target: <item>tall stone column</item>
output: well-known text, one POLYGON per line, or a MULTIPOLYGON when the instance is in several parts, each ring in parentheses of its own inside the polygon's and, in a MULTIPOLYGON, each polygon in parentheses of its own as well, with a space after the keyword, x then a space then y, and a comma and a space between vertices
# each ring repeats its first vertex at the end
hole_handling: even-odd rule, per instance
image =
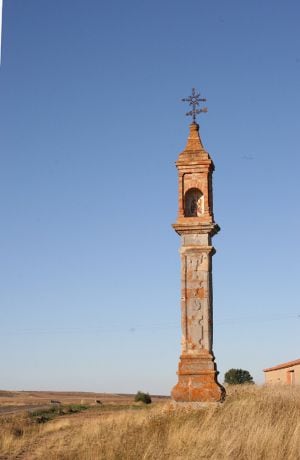
POLYGON ((194 121, 190 126, 190 131, 186 147, 179 157, 176 163, 179 178, 178 215, 177 220, 173 227, 181 238, 181 301, 182 335, 181 353, 178 370, 178 382, 172 390, 172 398, 179 402, 211 402, 224 400, 225 390, 217 381, 217 370, 213 353, 213 303, 212 280, 212 257, 215 252, 211 242, 212 236, 219 232, 219 226, 214 222, 213 209, 212 182, 213 162, 203 146, 199 134, 199 125, 194 121))

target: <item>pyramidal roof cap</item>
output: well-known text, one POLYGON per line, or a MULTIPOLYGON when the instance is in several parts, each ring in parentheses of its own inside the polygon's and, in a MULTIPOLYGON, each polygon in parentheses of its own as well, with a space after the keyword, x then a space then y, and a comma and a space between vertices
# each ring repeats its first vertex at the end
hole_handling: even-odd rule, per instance
POLYGON ((200 161, 207 160, 212 161, 208 153, 205 149, 202 143, 199 132, 199 125, 196 123, 191 123, 190 126, 189 136, 188 137, 186 146, 184 150, 180 154, 178 160, 179 162, 183 161, 186 162, 195 161, 202 160, 200 161))
POLYGON ((199 126, 197 123, 193 123, 191 124, 190 125, 190 130, 186 146, 184 150, 194 151, 205 150, 202 143, 199 132, 199 126))

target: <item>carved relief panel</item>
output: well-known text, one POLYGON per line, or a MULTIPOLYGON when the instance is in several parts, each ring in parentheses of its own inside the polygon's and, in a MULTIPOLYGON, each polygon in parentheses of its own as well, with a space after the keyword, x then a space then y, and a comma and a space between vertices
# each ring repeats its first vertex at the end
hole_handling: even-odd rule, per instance
POLYGON ((210 295, 209 254, 205 251, 194 254, 185 254, 182 261, 184 270, 182 274, 184 278, 182 285, 183 290, 182 294, 183 322, 183 351, 188 352, 195 352, 204 349, 210 350, 211 346, 210 333, 210 295))

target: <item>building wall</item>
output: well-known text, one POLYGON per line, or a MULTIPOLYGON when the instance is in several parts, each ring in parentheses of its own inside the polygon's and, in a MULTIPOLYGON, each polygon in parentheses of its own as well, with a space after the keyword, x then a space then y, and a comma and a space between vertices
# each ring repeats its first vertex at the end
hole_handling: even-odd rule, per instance
POLYGON ((268 384, 299 384, 300 386, 300 364, 280 369, 276 369, 265 372, 265 383, 268 384))

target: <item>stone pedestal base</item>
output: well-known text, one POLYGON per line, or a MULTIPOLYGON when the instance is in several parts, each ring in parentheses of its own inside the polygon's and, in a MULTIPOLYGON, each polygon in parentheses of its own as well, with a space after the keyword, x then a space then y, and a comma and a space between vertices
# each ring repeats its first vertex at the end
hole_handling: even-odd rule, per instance
POLYGON ((178 382, 172 390, 171 395, 176 402, 220 402, 224 400, 225 396, 225 389, 217 382, 217 371, 213 356, 207 352, 200 355, 185 354, 180 357, 178 373, 178 382))

